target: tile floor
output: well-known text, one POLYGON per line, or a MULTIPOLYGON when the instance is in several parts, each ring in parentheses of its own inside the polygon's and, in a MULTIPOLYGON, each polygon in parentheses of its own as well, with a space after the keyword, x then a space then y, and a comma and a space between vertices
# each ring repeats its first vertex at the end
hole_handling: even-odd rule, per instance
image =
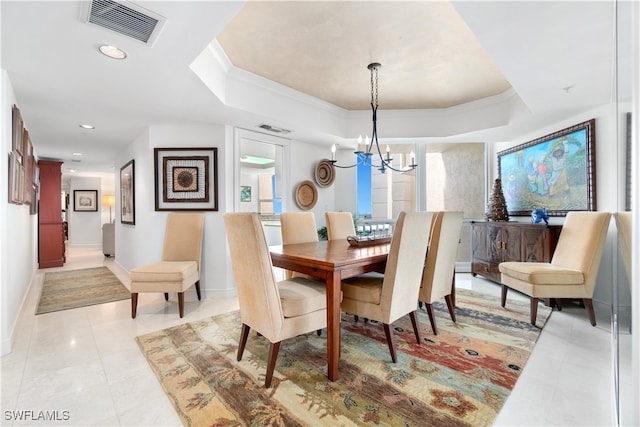
MULTIPOLYGON (((204 299, 198 302, 193 291, 185 295, 185 318, 179 319, 174 295, 171 304, 166 304, 162 295, 145 294, 140 296, 137 319, 131 319, 129 300, 34 316, 45 271, 39 270, 19 320, 13 352, 1 358, 2 425, 98 425, 177 426, 181 423, 134 341, 134 337, 145 333, 237 309, 236 299, 204 299), (14 410, 56 411, 61 420, 56 422, 11 419, 14 410)), ((583 308, 566 307, 562 312, 554 312, 545 326, 537 344, 517 384, 495 422, 495 426, 613 426, 611 336, 608 331, 590 326, 583 308)), ((70 248, 68 261, 62 269, 75 269, 106 265, 127 284, 127 274, 111 259, 105 259, 100 250, 70 248)), ((491 282, 465 274, 457 274, 457 286, 494 294, 499 299, 500 288, 491 282)), ((509 297, 518 298, 514 292, 509 297)))

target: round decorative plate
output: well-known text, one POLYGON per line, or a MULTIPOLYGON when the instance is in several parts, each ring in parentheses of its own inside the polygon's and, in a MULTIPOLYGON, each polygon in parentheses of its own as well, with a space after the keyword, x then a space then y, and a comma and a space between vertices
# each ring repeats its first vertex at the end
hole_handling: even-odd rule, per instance
POLYGON ((304 210, 308 210, 314 207, 317 201, 318 195, 316 187, 313 182, 309 180, 305 180, 300 183, 297 187, 295 193, 295 199, 297 204, 299 208, 304 210))
POLYGON ((317 165, 315 171, 315 179, 317 183, 320 187, 328 187, 332 185, 335 179, 335 168, 328 159, 322 159, 317 165))

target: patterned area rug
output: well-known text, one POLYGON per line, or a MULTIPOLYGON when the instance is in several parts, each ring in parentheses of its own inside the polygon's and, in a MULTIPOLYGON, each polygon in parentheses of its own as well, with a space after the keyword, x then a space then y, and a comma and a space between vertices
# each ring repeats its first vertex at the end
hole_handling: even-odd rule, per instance
POLYGON ((43 287, 36 314, 40 314, 69 309, 122 300, 130 298, 130 293, 115 275, 106 267, 57 272, 45 273, 43 287))
MULTIPOLYGON (((452 323, 444 304, 434 304, 440 335, 433 336, 425 310, 418 310, 423 344, 417 346, 408 316, 394 325, 398 357, 397 365, 391 362, 382 325, 372 322, 354 321, 353 316, 343 314, 340 377, 337 382, 329 382, 326 375, 326 335, 319 337, 314 333, 284 341, 281 346, 271 389, 264 390, 264 376, 269 342, 254 332, 250 334, 242 361, 235 361, 241 324, 237 312, 185 324, 137 337, 138 344, 184 424, 190 426, 268 425, 273 426, 336 425, 415 426, 490 426, 512 389, 534 346, 541 330, 529 324, 529 304, 508 300, 507 309, 500 308, 499 298, 466 290, 458 290, 456 298, 457 323, 452 323)), ((551 311, 541 304, 538 314, 538 325, 544 325, 551 311)))

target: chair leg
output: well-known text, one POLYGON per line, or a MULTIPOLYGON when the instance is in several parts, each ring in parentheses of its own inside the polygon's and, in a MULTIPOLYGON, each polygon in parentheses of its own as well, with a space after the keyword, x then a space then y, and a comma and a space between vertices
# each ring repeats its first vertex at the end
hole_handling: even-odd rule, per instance
POLYGON ((132 318, 135 319, 137 314, 137 307, 138 297, 138 293, 132 293, 131 296, 131 306, 132 318))
MULTIPOLYGON (((455 298, 456 294, 455 289, 456 278, 455 273, 455 268, 454 266, 454 271, 452 279, 451 294, 450 293, 451 296, 452 306, 455 307, 455 298)), ((455 318, 452 318, 454 322, 455 322, 455 318)))
POLYGON ((386 337, 392 360, 395 364, 397 361, 396 351, 395 344, 393 334, 393 333, 390 328, 390 324, 383 324, 384 328, 386 337))
POLYGON ((195 284, 196 291, 197 293, 197 297, 200 302, 201 299, 201 292, 199 279, 195 284))
POLYGON ((425 303, 425 305, 428 315, 432 329, 434 333, 434 335, 438 335, 438 332, 435 318, 433 312, 432 304, 428 303, 425 303))
POLYGON ((168 293, 164 293, 165 301, 168 301, 169 299, 169 295, 168 293))
POLYGON ((502 285, 501 296, 501 306, 504 308, 506 304, 506 300, 508 287, 506 285, 502 285))
POLYGON ((536 322, 538 306, 538 302, 539 302, 538 298, 534 297, 530 297, 530 303, 531 309, 530 307, 531 317, 531 324, 535 326, 536 322))
POLYGON ((183 318, 184 316, 184 292, 179 292, 178 294, 179 314, 180 318, 183 318))
POLYGON ((560 298, 554 298, 554 302, 556 307, 557 307, 558 311, 562 311, 562 299, 560 298))
POLYGON ((410 312, 410 316, 415 336, 416 336, 417 344, 419 345, 421 344, 421 340, 419 330, 418 319, 417 321, 416 311, 410 312))
POLYGON ((237 361, 240 361, 242 357, 246 344, 250 330, 249 326, 245 324, 242 324, 242 328, 241 331, 239 344, 238 346, 237 361))
POLYGON ((265 388, 269 388, 271 385, 272 378, 280 345, 280 341, 276 343, 271 343, 270 345, 267 364, 267 368, 265 380, 265 388))
POLYGON ((455 298, 452 293, 451 295, 447 295, 444 297, 452 320, 454 322, 456 322, 456 319, 454 307, 454 298, 455 298))
POLYGON ((583 301, 589 315, 590 322, 592 326, 596 326, 596 319, 592 299, 590 299, 584 298, 583 301))

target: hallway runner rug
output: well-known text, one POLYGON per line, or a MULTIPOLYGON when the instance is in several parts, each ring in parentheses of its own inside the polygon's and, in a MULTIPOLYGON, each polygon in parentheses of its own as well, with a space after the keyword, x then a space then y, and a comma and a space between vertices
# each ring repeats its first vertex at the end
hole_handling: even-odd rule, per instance
MULTIPOLYGON (((432 333, 426 311, 418 310, 423 343, 418 347, 408 315, 394 324, 399 363, 391 363, 383 327, 375 322, 355 322, 353 316, 343 314, 339 381, 329 382, 326 372, 326 333, 319 338, 315 332, 282 342, 271 388, 264 390, 264 378, 269 342, 251 331, 242 361, 235 361, 241 324, 238 311, 180 325, 137 337, 137 343, 185 426, 234 426, 238 425, 307 426, 323 425, 332 426, 490 426, 513 388, 542 330, 529 324, 529 302, 509 301, 505 310, 496 297, 462 289, 456 291, 456 324, 451 321, 444 303, 434 305, 439 333, 436 337, 432 333)), ((549 307, 540 306, 537 325, 544 325, 550 313, 549 307)))
POLYGON ((130 292, 106 266, 94 268, 45 273, 43 287, 36 314, 41 314, 99 304, 121 300, 130 299, 130 292))

